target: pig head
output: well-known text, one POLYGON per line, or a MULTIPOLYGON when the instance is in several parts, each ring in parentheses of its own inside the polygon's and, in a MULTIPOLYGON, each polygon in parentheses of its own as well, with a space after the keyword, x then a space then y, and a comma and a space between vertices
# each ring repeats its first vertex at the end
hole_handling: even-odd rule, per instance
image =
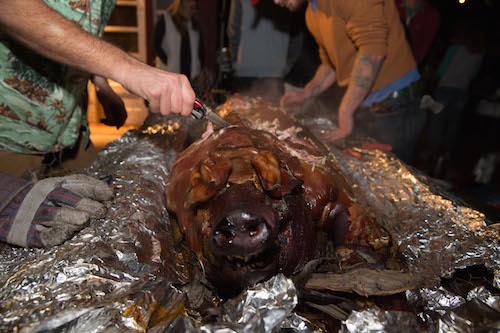
POLYGON ((309 142, 281 140, 269 132, 238 125, 216 131, 209 137, 194 143, 179 156, 171 171, 166 188, 167 206, 175 215, 188 244, 201 260, 210 282, 220 290, 238 290, 282 272, 289 275, 302 266, 315 255, 319 230, 329 231, 334 240, 341 242, 348 225, 346 210, 340 201, 331 170, 326 163, 320 166, 310 162, 320 155, 309 142))

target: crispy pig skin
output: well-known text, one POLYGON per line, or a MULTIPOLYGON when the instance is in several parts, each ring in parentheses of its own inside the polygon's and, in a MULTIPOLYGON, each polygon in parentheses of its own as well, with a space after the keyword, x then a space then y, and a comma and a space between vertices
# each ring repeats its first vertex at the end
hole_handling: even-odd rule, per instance
POLYGON ((171 171, 166 187, 167 206, 175 215, 188 244, 201 260, 210 282, 218 289, 235 291, 270 277, 279 272, 290 275, 299 269, 316 254, 320 245, 318 234, 323 230, 336 245, 342 244, 349 227, 349 212, 353 204, 338 186, 344 186, 330 161, 314 142, 293 125, 289 117, 276 108, 263 102, 243 110, 219 110, 233 126, 222 129, 215 129, 212 134, 194 143, 179 155, 171 171))

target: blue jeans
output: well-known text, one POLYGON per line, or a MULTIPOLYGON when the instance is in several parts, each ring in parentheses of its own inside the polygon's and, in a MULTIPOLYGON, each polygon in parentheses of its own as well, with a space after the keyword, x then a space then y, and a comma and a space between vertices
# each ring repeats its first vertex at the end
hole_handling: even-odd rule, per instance
POLYGON ((412 164, 415 147, 423 129, 425 122, 425 114, 420 108, 420 94, 415 93, 410 95, 394 97, 390 96, 378 103, 375 103, 369 107, 361 107, 355 114, 355 127, 360 130, 366 135, 375 139, 379 142, 392 145, 394 154, 399 157, 402 161, 408 164, 412 164))

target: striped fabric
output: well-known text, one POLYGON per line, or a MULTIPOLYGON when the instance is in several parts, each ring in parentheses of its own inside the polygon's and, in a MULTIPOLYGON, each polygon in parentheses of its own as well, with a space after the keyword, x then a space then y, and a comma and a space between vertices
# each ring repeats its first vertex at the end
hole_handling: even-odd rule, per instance
MULTIPOLYGON (((0 242, 7 242, 7 238, 22 202, 28 193, 32 189, 33 184, 19 178, 0 173, 0 242)), ((82 198, 81 196, 73 192, 62 187, 63 181, 57 185, 55 189, 49 194, 37 210, 30 227, 27 237, 27 247, 43 247, 39 237, 39 231, 35 228, 39 224, 43 224, 52 221, 57 211, 58 207, 63 206, 75 207, 82 198)))

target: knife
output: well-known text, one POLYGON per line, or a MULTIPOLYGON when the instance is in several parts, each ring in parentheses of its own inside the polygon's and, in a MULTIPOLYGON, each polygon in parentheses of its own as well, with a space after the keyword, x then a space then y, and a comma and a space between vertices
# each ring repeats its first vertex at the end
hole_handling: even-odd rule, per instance
POLYGON ((230 124, 214 112, 204 104, 200 101, 197 98, 194 103, 193 110, 191 113, 191 116, 196 119, 201 119, 205 117, 210 121, 215 124, 221 127, 226 127, 230 126, 230 124))

